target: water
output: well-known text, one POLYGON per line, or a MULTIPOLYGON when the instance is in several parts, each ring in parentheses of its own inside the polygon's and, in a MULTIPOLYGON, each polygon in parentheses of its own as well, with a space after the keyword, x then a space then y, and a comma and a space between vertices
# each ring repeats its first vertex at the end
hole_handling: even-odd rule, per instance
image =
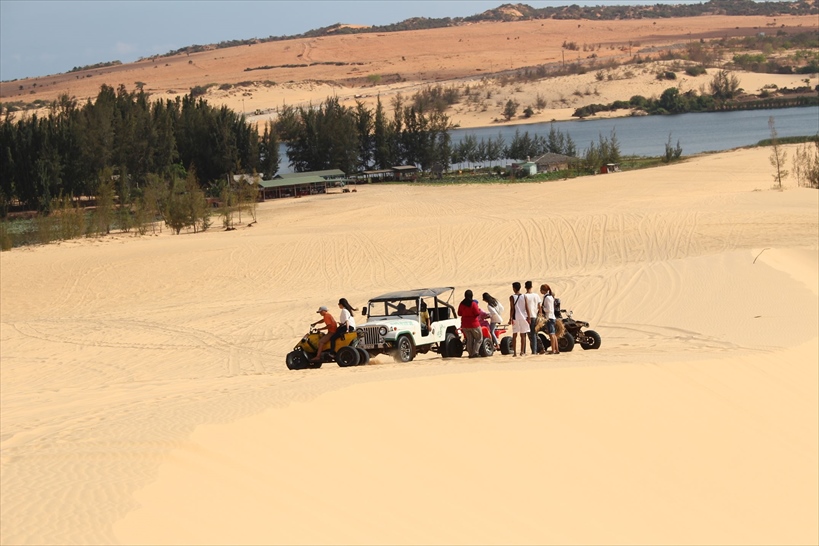
MULTIPOLYGON (((778 137, 813 135, 819 132, 819 107, 791 108, 682 114, 662 116, 647 116, 578 121, 554 122, 554 126, 564 134, 570 134, 580 154, 589 147, 591 141, 597 142, 600 134, 608 138, 613 128, 616 132, 622 155, 663 156, 670 132, 673 146, 679 141, 685 155, 714 151, 721 151, 754 144, 770 137, 769 118, 773 116, 778 137)), ((545 137, 549 134, 551 123, 532 124, 474 129, 458 129, 451 132, 453 143, 460 142, 468 133, 476 136, 478 140, 496 137, 499 132, 504 136, 507 145, 512 141, 516 128, 522 133, 528 131, 530 136, 540 135, 545 137)))
MULTIPOLYGON (((684 155, 713 151, 721 151, 754 144, 771 137, 767 120, 773 116, 779 137, 814 135, 819 132, 819 107, 808 107, 682 114, 662 116, 645 116, 579 121, 568 121, 554 122, 555 128, 572 137, 580 155, 587 149, 591 141, 597 142, 600 134, 608 138, 613 128, 621 147, 621 155, 660 156, 664 154, 666 143, 671 132, 672 146, 676 146, 678 139, 684 155)), ((456 129, 451 132, 453 144, 460 142, 467 133, 483 139, 495 138, 499 133, 503 135, 508 146, 511 142, 517 129, 522 133, 528 131, 530 136, 540 135, 547 136, 552 124, 547 122, 511 126, 500 126, 470 129, 456 129)), ((279 173, 292 172, 287 159, 286 148, 283 143, 280 147, 281 164, 279 173)))

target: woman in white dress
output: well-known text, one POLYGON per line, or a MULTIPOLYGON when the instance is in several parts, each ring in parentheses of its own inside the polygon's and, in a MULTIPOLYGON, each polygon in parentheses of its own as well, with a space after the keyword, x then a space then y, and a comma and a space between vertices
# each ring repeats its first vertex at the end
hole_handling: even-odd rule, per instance
POLYGON ((522 357, 526 352, 527 335, 530 330, 528 313, 524 294, 520 293, 521 284, 515 281, 512 285, 514 294, 510 296, 510 321, 513 330, 512 341, 513 357, 517 355, 516 350, 516 342, 519 333, 521 338, 520 353, 522 357))

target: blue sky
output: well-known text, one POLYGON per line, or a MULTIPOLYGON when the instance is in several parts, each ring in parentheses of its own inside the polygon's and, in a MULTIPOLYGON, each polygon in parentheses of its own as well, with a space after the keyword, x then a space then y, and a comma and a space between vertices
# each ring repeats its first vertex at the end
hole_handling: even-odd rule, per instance
MULTIPOLYGON (((411 17, 453 17, 473 15, 511 1, 455 0, 414 1, 392 0, 352 1, 344 0, 258 1, 238 0, 185 1, 105 0, 82 1, 62 0, 0 0, 0 80, 4 81, 66 72, 74 67, 117 60, 125 63, 195 44, 207 44, 228 40, 299 34, 308 30, 338 23, 376 25, 395 23, 411 17)), ((576 4, 585 5, 618 4, 695 3, 697 0, 624 0, 615 2, 601 1, 565 0, 522 2, 534 7, 576 4)))

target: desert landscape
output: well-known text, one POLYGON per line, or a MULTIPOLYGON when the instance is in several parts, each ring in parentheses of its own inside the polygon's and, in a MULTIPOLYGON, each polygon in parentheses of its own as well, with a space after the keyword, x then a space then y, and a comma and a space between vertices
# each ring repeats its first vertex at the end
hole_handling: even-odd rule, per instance
POLYGON ((2 539, 4 544, 362 543, 815 543, 819 535, 819 378, 817 372, 819 195, 808 188, 773 191, 766 149, 748 149, 699 157, 669 167, 538 184, 360 186, 358 191, 262 203, 254 227, 192 235, 120 236, 19 249, 0 254, 2 301, 2 539), (445 285, 508 297, 511 281, 549 282, 565 305, 604 337, 601 350, 522 358, 442 359, 431 353, 404 365, 380 356, 364 367, 287 371, 283 359, 316 318, 315 309, 345 296, 358 308, 374 295, 392 290, 445 285), (548 200, 550 213, 532 205, 548 200))
MULTIPOLYGON (((378 184, 259 204, 255 224, 176 235, 168 228, 144 237, 123 233, 0 252, 0 544, 818 544, 819 531, 819 192, 788 182, 774 190, 769 148, 750 148, 693 157, 664 167, 555 181, 484 184, 378 184), (601 349, 543 356, 444 359, 431 352, 403 365, 379 355, 366 366, 289 371, 284 358, 317 318, 316 309, 345 297, 359 310, 372 297, 392 290, 445 286, 508 298, 513 281, 549 282, 564 306, 602 335, 601 349)), ((320 101, 329 95, 370 101, 432 83, 478 85, 477 67, 513 68, 560 60, 563 40, 654 46, 738 32, 754 33, 771 22, 768 18, 701 17, 684 20, 586 22, 568 21, 482 24, 444 30, 275 42, 156 60, 96 72, 90 79, 72 73, 40 79, 34 96, 28 80, 0 84, 4 101, 26 86, 26 101, 64 90, 83 100, 96 94, 100 85, 142 81, 154 97, 174 96, 204 82, 277 81, 275 85, 254 84, 243 92, 210 90, 205 98, 249 112, 320 101), (306 59, 372 63, 303 69, 244 72, 244 68, 306 59), (404 81, 373 85, 365 75, 399 73, 404 81)), ((498 93, 548 94, 549 106, 530 122, 566 118, 582 101, 572 90, 599 87, 594 103, 657 94, 666 86, 647 71, 597 82, 592 72, 502 88, 498 93)), ((798 84, 800 76, 741 74, 743 88, 798 84)), ((499 113, 462 108, 451 117, 463 127, 488 126, 499 113)), ((782 18, 776 25, 817 27, 815 18, 782 18)), ((695 89, 708 79, 677 82, 695 89)))

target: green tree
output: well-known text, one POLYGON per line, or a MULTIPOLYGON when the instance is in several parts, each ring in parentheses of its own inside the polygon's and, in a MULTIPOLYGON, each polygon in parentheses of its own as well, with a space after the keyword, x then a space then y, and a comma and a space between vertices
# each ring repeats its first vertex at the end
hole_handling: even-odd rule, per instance
POLYGON ((97 236, 110 233, 114 212, 114 201, 115 187, 113 171, 109 168, 104 168, 98 177, 98 183, 96 191, 96 201, 94 210, 91 221, 91 233, 97 236))
POLYGON ((737 76, 725 70, 721 70, 713 76, 710 85, 711 95, 715 98, 721 100, 726 100, 734 98, 739 93, 739 80, 737 76))
POLYGON ((513 99, 509 99, 506 103, 503 109, 502 114, 507 122, 512 119, 516 115, 519 104, 515 101, 513 99))
POLYGON ((771 138, 771 152, 769 160, 775 171, 773 177, 776 185, 781 191, 783 180, 787 177, 789 173, 785 168, 787 161, 787 154, 780 144, 778 138, 778 134, 775 127, 775 121, 773 116, 770 116, 768 122, 771 138))
POLYGON ((260 165, 261 173, 264 179, 269 180, 275 176, 279 169, 280 160, 279 153, 279 144, 278 137, 272 122, 268 122, 265 126, 263 134, 260 143, 260 165))

